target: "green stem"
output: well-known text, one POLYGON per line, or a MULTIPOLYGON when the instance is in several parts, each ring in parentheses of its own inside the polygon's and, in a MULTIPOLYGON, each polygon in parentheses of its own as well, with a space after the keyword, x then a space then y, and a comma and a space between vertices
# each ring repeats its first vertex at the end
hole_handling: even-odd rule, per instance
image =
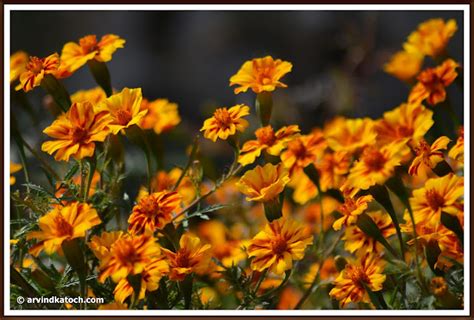
POLYGON ((265 269, 261 274, 257 283, 253 291, 253 295, 256 296, 260 287, 268 272, 268 269, 265 269))

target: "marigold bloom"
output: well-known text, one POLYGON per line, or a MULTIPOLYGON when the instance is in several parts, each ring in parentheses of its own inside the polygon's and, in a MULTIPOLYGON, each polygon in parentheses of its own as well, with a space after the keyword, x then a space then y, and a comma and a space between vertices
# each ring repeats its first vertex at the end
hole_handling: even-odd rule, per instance
POLYGON ((450 38, 452 37, 457 30, 457 25, 455 20, 451 19, 446 22, 440 18, 435 19, 431 19, 424 22, 419 25, 417 30, 411 33, 408 38, 408 43, 415 47, 424 54, 435 57, 443 54, 450 38))
POLYGON ((422 105, 415 103, 408 104, 404 103, 392 110, 384 113, 383 118, 377 121, 375 127, 377 134, 377 141, 382 145, 388 144, 392 142, 398 142, 408 138, 412 141, 416 142, 423 138, 427 131, 433 126, 434 122, 432 118, 433 112, 422 105))
POLYGON ((310 164, 315 162, 320 157, 327 146, 326 142, 320 130, 314 130, 309 134, 299 136, 288 142, 286 151, 282 152, 280 157, 285 167, 289 169, 291 174, 304 168, 310 164))
POLYGON ((56 152, 55 159, 60 160, 68 161, 71 156, 79 160, 93 155, 95 148, 95 142, 103 142, 110 132, 108 127, 110 120, 107 112, 97 112, 89 101, 81 103, 73 103, 70 109, 64 114, 60 116, 48 127, 42 132, 57 140, 51 141, 47 141, 42 144, 42 150, 50 154, 56 152))
POLYGON ((381 148, 375 148, 374 146, 366 147, 363 152, 360 158, 351 169, 347 182, 354 187, 365 190, 376 184, 383 184, 387 179, 391 177, 395 169, 395 167, 400 165, 403 158, 410 152, 408 147, 406 145, 406 141, 401 141, 382 146, 381 148))
POLYGON ((16 52, 10 56, 10 83, 16 81, 25 70, 29 59, 28 54, 22 51, 18 51, 16 52))
MULTIPOLYGON (((140 291, 138 295, 138 300, 144 300, 146 292, 150 292, 154 291, 158 289, 160 280, 163 276, 169 272, 169 268, 168 264, 163 257, 153 259, 149 264, 147 264, 144 268, 141 274, 141 282, 140 291)), ((114 290, 114 297, 117 302, 122 303, 130 296, 133 296, 134 290, 132 286, 126 278, 122 278, 117 284, 114 290)))
POLYGON ((204 137, 213 141, 214 143, 219 138, 225 141, 230 136, 235 135, 237 131, 243 132, 249 125, 248 121, 242 118, 243 117, 249 115, 249 107, 243 104, 239 104, 228 109, 226 108, 218 108, 214 113, 213 117, 205 120, 203 126, 199 131, 204 131, 204 137))
POLYGON ((298 125, 285 126, 275 132, 272 127, 269 125, 265 127, 257 129, 255 132, 257 139, 245 142, 240 151, 238 162, 244 166, 254 162, 256 158, 260 156, 262 151, 264 150, 269 154, 275 156, 279 156, 282 150, 286 147, 287 143, 293 139, 300 131, 298 125))
POLYGON ((33 56, 30 57, 25 69, 20 76, 20 81, 21 85, 15 88, 17 90, 23 89, 26 93, 27 92, 40 85, 44 77, 49 74, 54 75, 57 71, 60 64, 59 59, 59 55, 55 53, 45 58, 40 58, 33 56))
POLYGON ((374 121, 368 118, 347 119, 340 117, 338 117, 325 126, 324 135, 328 145, 333 151, 345 151, 351 154, 357 150, 364 147, 375 143, 376 133, 374 129, 374 121))
MULTIPOLYGON (((22 169, 22 165, 11 162, 10 163, 10 174, 16 173, 22 169)), ((15 184, 16 180, 16 178, 12 175, 10 175, 10 185, 11 185, 15 184)))
POLYGON ((102 232, 101 236, 94 235, 88 244, 89 247, 96 257, 100 260, 104 259, 110 252, 111 246, 119 239, 125 236, 124 231, 114 231, 110 232, 102 232))
POLYGON ((142 93, 141 88, 130 89, 125 87, 121 92, 113 95, 97 105, 97 111, 106 111, 110 114, 111 120, 109 127, 114 135, 118 133, 122 130, 140 122, 143 117, 147 114, 148 110, 140 110, 140 106, 142 101, 142 93))
POLYGON ((248 248, 248 253, 249 257, 254 257, 251 263, 252 270, 262 272, 266 269, 277 274, 281 274, 292 268, 294 261, 303 259, 305 248, 313 242, 313 237, 309 228, 302 225, 296 221, 285 217, 281 217, 266 225, 263 231, 261 231, 252 239, 248 248))
POLYGON ((342 151, 336 152, 329 152, 325 153, 318 163, 316 163, 316 167, 320 175, 320 184, 322 191, 326 191, 330 189, 339 189, 341 186, 345 178, 345 175, 349 172, 351 161, 349 153, 342 151))
MULTIPOLYGON (((345 241, 344 249, 352 253, 356 252, 358 254, 373 253, 378 254, 383 251, 383 246, 377 241, 373 237, 369 236, 355 225, 351 225, 346 228, 343 238, 341 239, 345 241)), ((389 215, 381 211, 376 211, 367 213, 372 219, 385 239, 395 234, 395 229, 389 215)))
POLYGON ((287 85, 279 81, 283 76, 292 71, 292 63, 278 59, 274 60, 270 55, 263 58, 256 58, 245 62, 237 73, 230 78, 230 86, 236 85, 240 86, 234 89, 234 93, 237 94, 241 92, 246 92, 249 88, 257 94, 265 91, 270 92, 274 91, 277 87, 286 88, 287 85))
POLYGON ((38 222, 41 231, 32 231, 27 235, 27 239, 36 239, 40 241, 30 248, 29 252, 34 256, 38 256, 40 252, 44 250, 49 255, 58 252, 62 252, 61 247, 63 242, 77 238, 84 237, 87 231, 101 222, 96 210, 86 203, 73 202, 65 206, 57 206, 40 218, 38 222))
POLYGON ((458 139, 456 140, 456 144, 451 148, 448 154, 448 156, 452 159, 460 162, 464 162, 464 128, 465 127, 461 126, 458 133, 458 139))
POLYGON ((409 81, 413 79, 420 71, 423 63, 424 57, 421 53, 416 50, 402 50, 397 52, 393 55, 388 63, 384 65, 384 71, 388 73, 402 81, 409 81))
POLYGON ((429 68, 420 73, 417 78, 418 82, 412 89, 407 100, 411 103, 421 103, 424 99, 431 105, 435 105, 446 100, 446 88, 456 79, 457 75, 456 68, 460 67, 453 59, 447 59, 442 64, 435 68, 429 68))
POLYGON ((288 172, 281 163, 277 165, 268 163, 263 167, 257 166, 252 170, 247 171, 241 178, 237 184, 237 186, 240 192, 247 196, 246 201, 252 201, 267 202, 274 199, 283 191, 285 186, 290 180, 288 172))
POLYGON ((293 310, 303 295, 301 291, 298 290, 292 286, 286 286, 282 291, 278 299, 278 303, 276 307, 279 310, 293 310))
POLYGON ((173 212, 180 207, 181 197, 176 191, 162 191, 143 197, 136 206, 133 207, 132 213, 128 219, 129 227, 128 229, 130 233, 135 234, 146 233, 150 232, 151 233, 158 229, 163 229, 167 224, 171 222, 173 212))
POLYGON ((332 225, 334 221, 334 217, 331 213, 336 210, 339 206, 339 202, 332 197, 324 196, 322 200, 322 204, 323 210, 321 210, 321 206, 319 202, 312 203, 302 209, 302 218, 303 222, 312 227, 312 230, 317 233, 319 233, 321 229, 321 217, 323 214, 323 231, 327 231, 332 225))
POLYGON ((348 263, 345 268, 334 281, 335 287, 330 291, 329 295, 333 298, 339 301, 341 308, 343 308, 349 303, 365 302, 369 304, 370 300, 368 293, 364 287, 364 283, 371 291, 378 291, 382 290, 386 276, 382 274, 385 264, 385 262, 375 255, 371 254, 366 254, 358 259, 357 261, 348 263))
POLYGON ((169 279, 176 281, 180 281, 184 280, 186 276, 192 273, 203 274, 206 272, 209 267, 211 256, 211 245, 208 244, 202 245, 200 239, 185 233, 181 237, 179 243, 180 247, 176 253, 166 249, 162 249, 169 262, 170 268, 169 279))
POLYGON ((309 287, 314 280, 319 270, 319 276, 321 280, 333 280, 338 273, 335 263, 334 257, 329 257, 323 261, 321 269, 320 268, 320 263, 315 263, 311 264, 308 271, 304 277, 303 282, 305 288, 309 287))
POLYGON ((303 170, 294 171, 288 184, 288 186, 294 189, 292 196, 294 201, 299 204, 303 205, 312 199, 318 196, 319 192, 315 184, 311 180, 304 172, 303 170))
POLYGON ((454 215, 463 210, 463 207, 459 200, 464 194, 464 178, 451 173, 442 177, 429 179, 423 188, 420 188, 413 191, 413 196, 409 199, 414 215, 415 221, 433 221, 433 223, 439 223, 441 212, 445 212, 454 215))
POLYGON ((448 289, 447 283, 443 277, 435 277, 431 279, 430 284, 430 288, 433 294, 434 295, 438 297, 445 295, 448 289))
POLYGON ((125 40, 116 35, 108 34, 102 37, 100 41, 97 41, 96 35, 88 35, 79 39, 79 43, 69 42, 65 44, 62 50, 61 59, 66 66, 68 71, 73 72, 80 68, 89 61, 93 59, 100 62, 107 62, 111 60, 114 52, 119 48, 124 48, 125 40))
POLYGON ((146 99, 143 99, 141 105, 141 110, 148 110, 147 114, 142 118, 139 124, 141 128, 146 129, 153 129, 156 134, 160 134, 164 132, 168 131, 178 125, 181 121, 178 111, 178 105, 169 101, 168 99, 157 99, 151 102, 146 99))
POLYGON ((101 274, 99 276, 99 280, 102 284, 110 276, 114 282, 118 282, 123 279, 126 279, 128 275, 133 275, 142 273, 147 265, 151 263, 155 259, 160 257, 161 253, 160 247, 159 245, 152 236, 144 235, 126 235, 115 241, 111 246, 108 254, 104 256, 100 263, 101 274))
POLYGON ((422 140, 419 143, 417 147, 415 147, 416 156, 413 161, 408 171, 409 175, 417 175, 420 167, 425 167, 425 169, 429 168, 433 169, 438 163, 444 160, 444 156, 442 150, 446 150, 450 139, 445 136, 443 136, 437 139, 431 146, 426 143, 426 141, 422 140))
POLYGON ((358 216, 364 212, 368 208, 368 204, 373 200, 373 196, 369 195, 362 196, 355 198, 346 193, 344 199, 344 203, 339 206, 338 211, 343 215, 333 223, 333 227, 336 231, 341 229, 343 225, 345 226, 349 226, 356 223, 358 216))
POLYGON ((86 102, 86 101, 90 102, 94 106, 105 100, 106 100, 107 97, 105 93, 102 88, 98 87, 96 87, 91 89, 78 91, 71 95, 71 99, 72 103, 77 102, 86 102))

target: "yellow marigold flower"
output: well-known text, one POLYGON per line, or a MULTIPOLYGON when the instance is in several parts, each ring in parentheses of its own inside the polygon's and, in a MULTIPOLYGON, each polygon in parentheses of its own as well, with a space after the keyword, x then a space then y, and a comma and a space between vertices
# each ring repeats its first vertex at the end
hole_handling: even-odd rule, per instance
POLYGON ((449 40, 457 30, 457 25, 455 20, 451 19, 446 22, 440 18, 435 19, 431 19, 424 22, 419 25, 417 30, 411 33, 408 38, 408 43, 412 45, 425 55, 436 57, 444 53, 449 40))
POLYGON ((130 233, 135 234, 146 233, 150 232, 151 233, 158 229, 163 229, 167 224, 171 222, 173 212, 180 207, 181 201, 181 196, 175 191, 162 191, 143 197, 137 205, 133 207, 132 213, 128 220, 129 225, 128 229, 130 233))
POLYGON ((55 159, 60 160, 68 161, 71 156, 79 160, 93 155, 95 148, 95 142, 103 142, 110 132, 108 127, 110 119, 106 111, 97 112, 89 101, 81 103, 73 103, 71 107, 66 113, 62 115, 42 132, 57 140, 51 141, 47 141, 42 144, 42 150, 50 154, 56 152, 55 159))
POLYGON ((290 180, 288 172, 281 163, 277 165, 268 163, 263 167, 257 166, 252 170, 247 171, 241 178, 237 184, 237 186, 240 192, 247 196, 246 201, 252 201, 267 202, 274 199, 283 191, 285 186, 290 180))
POLYGON ((156 134, 160 134, 164 132, 168 131, 178 125, 181 121, 178 111, 178 104, 169 102, 170 101, 166 99, 157 99, 151 102, 146 99, 143 99, 141 105, 141 110, 148 110, 148 113, 144 116, 140 122, 140 127, 144 129, 153 129, 156 134))
POLYGON ((407 82, 413 79, 421 70, 424 58, 423 54, 422 54, 416 50, 402 50, 397 52, 393 55, 388 63, 384 65, 384 71, 388 73, 402 81, 406 81, 407 82))
POLYGON ((330 189, 339 189, 341 186, 345 178, 345 175, 349 172, 351 161, 350 154, 344 151, 340 151, 336 152, 326 152, 317 164, 316 162, 316 166, 320 175, 320 184, 322 191, 326 191, 330 189))
POLYGON ((299 260, 303 259, 305 248, 313 242, 313 237, 308 227, 304 227, 297 221, 282 217, 266 225, 263 231, 259 232, 252 240, 248 248, 248 253, 249 257, 254 257, 251 263, 252 270, 262 272, 266 269, 277 274, 281 274, 293 267, 293 261, 299 260))
POLYGON ((110 276, 114 282, 118 282, 123 279, 126 279, 128 275, 132 275, 141 274, 144 270, 146 266, 161 256, 161 251, 159 245, 152 236, 144 235, 126 235, 116 240, 111 246, 108 254, 104 256, 100 263, 101 274, 99 276, 99 280, 102 284, 110 276))
POLYGON ((304 168, 310 164, 315 162, 321 156, 327 145, 321 131, 317 130, 313 130, 310 134, 299 136, 288 142, 286 151, 282 152, 280 157, 285 167, 289 169, 291 174, 304 168))
POLYGON ((425 167, 425 169, 429 168, 433 169, 438 163, 444 160, 444 156, 442 150, 446 150, 450 139, 445 136, 441 136, 430 146, 423 140, 420 141, 417 147, 415 147, 416 156, 413 161, 409 168, 408 173, 411 175, 417 175, 420 167, 425 167))
POLYGON ((299 204, 303 205, 312 199, 314 199, 319 193, 317 188, 315 184, 311 180, 304 172, 303 170, 294 171, 288 184, 294 191, 292 196, 294 201, 299 204))
POLYGON ((270 92, 274 91, 277 87, 286 88, 287 85, 279 81, 283 76, 292 71, 292 64, 286 61, 283 61, 279 59, 275 60, 270 56, 267 56, 263 58, 256 58, 245 62, 237 73, 230 78, 230 86, 236 85, 240 86, 234 89, 234 93, 237 94, 241 92, 246 92, 249 88, 257 94, 265 91, 270 92))
POLYGON ((125 236, 124 231, 114 231, 110 232, 102 232, 101 236, 94 235, 88 244, 89 247, 97 258, 100 260, 104 259, 110 252, 111 246, 119 239, 125 236))
POLYGON ((461 126, 458 133, 458 139, 456 140, 456 144, 451 148, 448 154, 448 156, 452 159, 460 162, 464 162, 464 128, 465 127, 461 126))
POLYGON ((456 79, 457 75, 456 68, 460 67, 453 59, 447 59, 442 64, 435 68, 429 68, 420 73, 417 78, 418 82, 412 89, 407 100, 411 103, 420 103, 425 100, 431 105, 435 105, 446 100, 446 88, 456 79))
POLYGON ((433 223, 439 223, 441 212, 445 212, 454 215, 463 210, 462 203, 459 202, 459 199, 464 196, 464 179, 452 173, 439 178, 433 178, 426 181, 425 186, 413 191, 413 196, 409 199, 413 212, 415 221, 433 221, 433 223))
POLYGON ((268 126, 256 130, 255 134, 258 139, 245 142, 240 151, 238 162, 244 166, 253 163, 256 158, 260 156, 262 151, 264 150, 269 154, 275 156, 279 156, 282 150, 286 147, 287 143, 293 139, 300 131, 298 125, 285 126, 275 132, 269 124, 268 126))
POLYGON ((97 87, 87 90, 82 90, 78 91, 71 95, 71 101, 72 103, 79 102, 86 102, 86 101, 90 102, 94 106, 105 100, 106 100, 107 97, 105 93, 102 88, 98 87, 97 87))
POLYGON ((228 109, 226 108, 218 108, 214 113, 213 117, 205 120, 203 126, 200 131, 204 131, 204 137, 213 141, 214 142, 219 138, 225 141, 230 136, 235 135, 237 131, 243 132, 249 125, 248 121, 241 118, 248 115, 249 115, 249 107, 243 104, 239 104, 228 109))
POLYGON ((377 135, 374 129, 374 121, 368 118, 347 119, 340 117, 338 117, 325 126, 324 132, 324 136, 330 148, 335 151, 345 151, 351 154, 365 146, 374 144, 377 135))
POLYGON ((445 295, 448 289, 447 283, 443 277, 435 277, 431 279, 430 284, 430 288, 433 294, 438 297, 445 295))
POLYGON ((187 234, 183 234, 180 239, 179 243, 180 247, 176 253, 166 249, 162 249, 169 262, 170 268, 169 278, 172 280, 179 281, 184 280, 186 276, 192 273, 203 274, 206 272, 209 267, 211 256, 211 246, 208 244, 202 245, 199 238, 187 234))
MULTIPOLYGON (((373 237, 369 236, 361 230, 355 225, 351 225, 346 228, 343 238, 341 239, 345 241, 344 249, 352 253, 356 252, 358 254, 373 253, 378 254, 383 251, 383 246, 377 241, 373 237)), ((395 234, 395 229, 389 215, 381 211, 376 211, 367 213, 375 223, 385 239, 395 234)))
POLYGON ((128 310, 128 305, 123 303, 119 303, 115 301, 107 304, 103 304, 98 307, 98 310, 128 310))
POLYGON ((363 213, 368 207, 368 205, 374 198, 370 195, 361 196, 356 198, 352 196, 345 192, 344 197, 344 203, 339 206, 338 211, 343 215, 333 223, 333 229, 337 231, 341 229, 343 225, 348 226, 355 224, 359 215, 363 213))
POLYGON ((363 302, 369 303, 370 299, 368 293, 364 287, 364 283, 371 291, 378 291, 382 290, 386 276, 382 273, 385 266, 385 262, 375 255, 371 254, 366 254, 356 261, 348 263, 345 268, 333 282, 335 286, 330 292, 329 295, 333 298, 339 301, 341 308, 352 302, 354 303, 363 302))
POLYGON ((336 210, 339 206, 339 202, 332 197, 324 196, 322 202, 323 210, 321 210, 321 206, 318 202, 310 204, 302 209, 302 216, 303 222, 310 226, 314 232, 319 233, 321 226, 321 216, 323 213, 323 231, 327 231, 332 225, 334 221, 334 217, 331 213, 336 210))
POLYGON ((20 76, 20 83, 22 84, 15 88, 18 90, 22 89, 27 92, 40 85, 45 75, 51 74, 54 75, 57 71, 60 64, 59 59, 59 55, 55 53, 45 58, 40 58, 33 56, 30 57, 25 69, 20 76))
POLYGON ((432 118, 433 112, 422 105, 415 103, 408 104, 404 103, 392 110, 384 113, 383 118, 377 121, 375 127, 377 134, 377 140, 381 146, 393 142, 398 142, 404 139, 409 138, 411 141, 416 142, 420 140, 432 126, 434 122, 432 118))
POLYGON ((319 276, 321 280, 333 280, 338 273, 335 263, 334 257, 329 257, 323 261, 322 266, 320 271, 320 263, 315 263, 311 264, 308 271, 303 279, 304 286, 305 288, 309 287, 314 280, 319 270, 319 276))
MULTIPOLYGON (((138 296, 138 300, 144 300, 146 292, 152 292, 158 289, 160 280, 163 276, 169 272, 169 267, 167 262, 161 257, 159 258, 155 258, 148 264, 144 268, 141 274, 141 282, 140 291, 138 296)), ((134 291, 133 287, 126 278, 122 278, 117 284, 114 290, 114 296, 115 300, 119 303, 123 303, 128 297, 133 295, 134 291)))
POLYGON ((392 176, 396 167, 401 165, 402 159, 411 152, 406 145, 406 141, 399 142, 396 142, 377 148, 373 146, 367 147, 364 149, 360 158, 351 169, 348 178, 348 183, 357 188, 365 190, 376 184, 384 184, 386 180, 392 176))
POLYGON ((121 92, 113 95, 97 105, 97 111, 106 111, 110 114, 111 120, 109 127, 114 135, 122 130, 140 122, 143 117, 147 114, 148 110, 140 110, 142 99, 142 93, 141 88, 130 89, 125 87, 121 92))
POLYGON ((58 252, 62 252, 61 248, 62 242, 77 238, 85 237, 86 231, 101 223, 97 211, 86 203, 73 202, 65 206, 57 206, 40 218, 38 222, 40 231, 32 231, 27 236, 27 240, 34 239, 40 240, 37 244, 30 248, 29 252, 34 256, 38 256, 40 252, 44 250, 49 255, 58 252))
POLYGON ((10 83, 16 81, 25 70, 29 59, 28 54, 22 51, 18 51, 16 52, 10 56, 10 83))
MULTIPOLYGON (((10 174, 16 173, 22 169, 22 165, 21 164, 17 164, 12 162, 10 162, 10 174)), ((12 175, 10 175, 10 185, 11 185, 15 184, 16 180, 16 178, 12 175)))
POLYGON ((111 60, 114 52, 119 48, 124 48, 125 40, 116 35, 108 34, 102 37, 100 41, 97 41, 96 35, 88 35, 79 39, 79 43, 69 42, 65 44, 62 50, 61 59, 66 66, 68 71, 73 72, 80 68, 89 61, 93 59, 100 62, 107 62, 111 60))
POLYGON ((209 305, 218 300, 218 293, 213 288, 209 287, 202 287, 204 288, 200 288, 198 292, 200 301, 204 305, 209 305))

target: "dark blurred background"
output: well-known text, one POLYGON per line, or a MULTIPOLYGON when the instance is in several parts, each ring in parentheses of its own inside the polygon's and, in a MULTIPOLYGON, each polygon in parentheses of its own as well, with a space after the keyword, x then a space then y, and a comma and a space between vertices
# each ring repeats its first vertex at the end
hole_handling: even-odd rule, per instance
MULTIPOLYGON (((165 135, 164 142, 167 153, 166 163, 167 169, 174 164, 183 164, 185 147, 190 144, 205 118, 209 117, 217 106, 229 106, 239 103, 246 103, 252 106, 255 95, 251 92, 235 96, 228 80, 246 60, 267 55, 293 62, 293 71, 282 80, 289 88, 275 93, 275 112, 272 122, 278 125, 298 123, 305 132, 337 114, 359 117, 363 116, 378 117, 407 99, 408 87, 395 78, 383 72, 382 67, 392 54, 400 49, 407 36, 422 22, 431 18, 456 19, 459 28, 449 45, 449 54, 462 64, 463 60, 463 12, 419 11, 305 11, 241 12, 183 11, 179 12, 103 11, 99 12, 77 11, 47 11, 37 12, 17 11, 11 15, 11 51, 24 50, 30 54, 42 57, 60 51, 67 41, 76 41, 86 34, 95 34, 99 37, 108 33, 117 34, 127 41, 124 49, 118 49, 109 65, 113 85, 117 90, 126 87, 142 87, 144 96, 150 99, 164 97, 178 103, 182 122, 176 131, 165 135)), ((64 82, 70 93, 97 86, 85 66, 64 82)), ((22 117, 27 137, 34 145, 47 138, 35 129, 22 117)), ((456 85, 449 88, 450 98, 458 113, 462 116, 462 97, 456 85)), ((39 88, 28 94, 39 109, 44 92, 39 88)), ((202 147, 209 151, 208 155, 217 157, 223 144, 208 144, 202 147)), ((39 125, 41 130, 53 121, 46 112, 39 125)), ((127 168, 142 172, 144 166, 140 159, 127 168)))

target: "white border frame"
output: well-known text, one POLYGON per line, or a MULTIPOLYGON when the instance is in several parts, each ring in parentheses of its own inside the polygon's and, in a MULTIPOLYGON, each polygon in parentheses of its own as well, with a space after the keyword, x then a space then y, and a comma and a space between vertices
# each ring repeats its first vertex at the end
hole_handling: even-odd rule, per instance
POLYGON ((9 72, 10 42, 10 11, 124 11, 128 10, 137 11, 237 11, 242 10, 265 11, 356 11, 406 11, 410 10, 431 11, 462 11, 464 24, 463 28, 464 36, 464 96, 464 141, 465 160, 464 177, 468 182, 465 186, 465 195, 470 195, 470 95, 470 5, 418 5, 343 5, 339 4, 303 5, 264 5, 260 4, 240 5, 202 5, 196 4, 182 5, 169 4, 143 5, 41 5, 34 4, 14 5, 4 4, 4 158, 4 308, 5 316, 45 316, 49 315, 60 316, 191 316, 288 316, 381 316, 468 316, 470 305, 470 203, 469 196, 465 197, 464 202, 465 222, 466 228, 464 244, 465 258, 464 291, 464 310, 238 310, 90 310, 10 310, 10 272, 9 268, 10 252, 9 238, 10 232, 10 194, 9 181, 10 171, 9 167, 10 157, 10 93, 9 72))

